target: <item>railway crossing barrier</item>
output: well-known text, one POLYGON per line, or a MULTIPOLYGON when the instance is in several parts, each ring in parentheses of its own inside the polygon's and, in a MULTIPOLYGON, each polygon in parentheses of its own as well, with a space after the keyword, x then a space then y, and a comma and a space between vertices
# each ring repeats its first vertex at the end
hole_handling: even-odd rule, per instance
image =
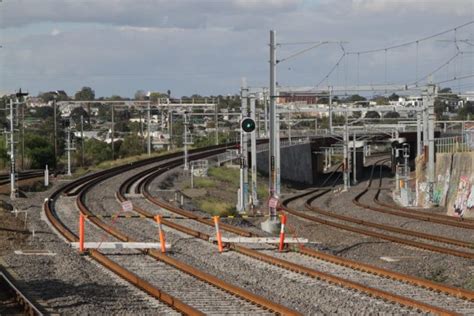
POLYGON ((79 217, 79 242, 72 242, 69 244, 73 247, 78 248, 80 253, 84 253, 88 249, 160 249, 164 253, 172 246, 165 242, 165 237, 164 232, 161 226, 161 216, 156 216, 155 219, 158 225, 158 230, 160 242, 159 243, 147 242, 85 242, 85 219, 89 217, 96 217, 94 216, 88 216, 81 213, 79 217))
POLYGON ((222 237, 220 230, 219 225, 220 216, 213 216, 216 232, 216 237, 208 239, 211 242, 217 242, 218 246, 219 253, 223 253, 223 243, 246 243, 257 244, 261 243, 272 244, 279 244, 279 251, 282 252, 285 244, 295 243, 300 244, 309 243, 308 239, 300 238, 285 238, 285 228, 287 217, 284 213, 280 216, 281 220, 281 228, 279 237, 222 237))

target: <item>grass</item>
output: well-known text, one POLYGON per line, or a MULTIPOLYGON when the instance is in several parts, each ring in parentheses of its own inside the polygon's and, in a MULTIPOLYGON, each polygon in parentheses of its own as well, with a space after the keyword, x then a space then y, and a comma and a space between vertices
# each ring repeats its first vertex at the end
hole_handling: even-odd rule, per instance
POLYGON ((73 178, 77 178, 82 176, 88 173, 99 171, 112 168, 118 166, 128 164, 136 161, 143 160, 149 158, 157 157, 172 153, 176 151, 176 150, 172 151, 162 151, 153 153, 149 156, 146 154, 137 155, 114 160, 107 160, 95 165, 83 168, 81 167, 77 168, 73 174, 73 178))
POLYGON ((216 182, 211 179, 203 177, 194 177, 193 180, 195 189, 196 188, 209 188, 216 187, 216 182))
POLYGON ((197 201, 198 203, 198 207, 203 211, 214 216, 222 216, 231 215, 235 214, 235 206, 233 205, 229 202, 218 201, 214 199, 210 198, 206 199, 205 199, 197 201))
POLYGON ((239 186, 239 182, 240 170, 238 169, 229 168, 221 167, 213 167, 208 170, 208 175, 217 179, 218 180, 229 183, 237 187, 239 186))

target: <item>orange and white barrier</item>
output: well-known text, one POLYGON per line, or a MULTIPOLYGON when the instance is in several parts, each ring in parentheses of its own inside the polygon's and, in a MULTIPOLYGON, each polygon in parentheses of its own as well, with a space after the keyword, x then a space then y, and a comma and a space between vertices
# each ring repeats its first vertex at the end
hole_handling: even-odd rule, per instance
POLYGON ((158 227, 159 238, 161 247, 161 252, 164 253, 166 252, 166 248, 165 237, 164 232, 162 228, 162 219, 160 215, 155 216, 158 227))
POLYGON ((219 227, 219 216, 215 216, 213 217, 216 231, 216 238, 218 245, 218 249, 221 254, 223 252, 223 248, 222 239, 219 227))
POLYGON ((287 219, 286 215, 284 214, 282 214, 281 217, 281 227, 280 234, 279 251, 281 252, 283 251, 285 240, 285 227, 287 219))

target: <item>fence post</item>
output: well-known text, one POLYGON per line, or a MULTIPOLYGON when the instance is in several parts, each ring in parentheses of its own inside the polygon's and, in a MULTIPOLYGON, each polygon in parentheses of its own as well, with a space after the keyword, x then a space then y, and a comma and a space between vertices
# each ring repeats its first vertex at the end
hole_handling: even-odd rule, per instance
POLYGON ((83 214, 81 213, 80 212, 79 223, 79 247, 80 253, 83 253, 85 249, 84 248, 84 225, 85 219, 83 214))
POLYGON ((218 249, 221 254, 223 252, 223 248, 221 234, 219 228, 219 216, 215 216, 213 217, 216 231, 216 237, 218 245, 218 249))
POLYGON ((163 253, 167 252, 166 251, 165 237, 164 232, 162 228, 162 216, 160 215, 155 216, 155 217, 158 227, 159 236, 161 251, 163 253))

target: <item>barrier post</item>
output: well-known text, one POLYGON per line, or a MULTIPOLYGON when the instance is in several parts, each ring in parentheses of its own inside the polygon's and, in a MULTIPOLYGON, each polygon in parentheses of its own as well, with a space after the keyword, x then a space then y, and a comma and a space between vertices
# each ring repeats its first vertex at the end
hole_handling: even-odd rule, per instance
POLYGON ((166 248, 164 232, 162 228, 162 216, 159 215, 155 216, 155 217, 158 227, 159 238, 160 242, 161 252, 164 253, 166 252, 166 248))
POLYGON ((282 214, 281 217, 281 222, 280 239, 279 248, 279 252, 282 252, 284 247, 285 231, 285 226, 287 219, 286 215, 284 214, 282 214))
POLYGON ((216 231, 216 237, 218 245, 218 249, 221 254, 223 251, 223 247, 222 243, 221 234, 219 228, 219 216, 215 216, 213 217, 216 231))
POLYGON ((85 249, 84 248, 84 223, 85 219, 83 214, 81 212, 79 220, 79 247, 80 253, 83 253, 85 249))

